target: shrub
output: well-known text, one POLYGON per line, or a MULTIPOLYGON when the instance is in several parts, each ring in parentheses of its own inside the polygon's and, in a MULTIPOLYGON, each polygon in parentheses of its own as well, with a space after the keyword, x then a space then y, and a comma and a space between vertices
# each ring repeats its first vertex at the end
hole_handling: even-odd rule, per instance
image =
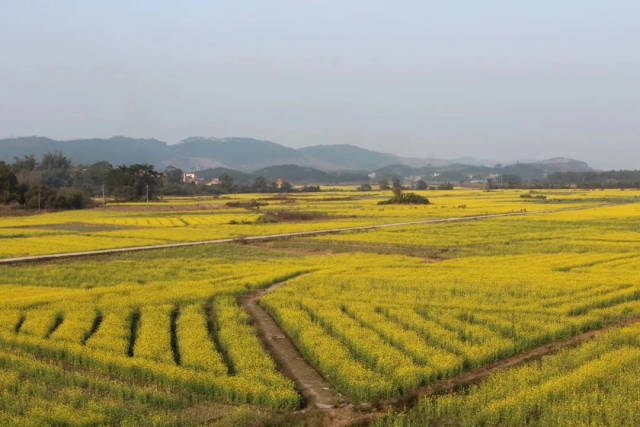
POLYGON ((522 194, 521 193, 520 198, 537 199, 545 199, 547 198, 546 195, 540 194, 535 191, 532 190, 527 193, 522 194))
POLYGON ((395 195, 390 199, 378 202, 378 204, 382 205, 391 204, 430 204, 430 202, 427 198, 414 193, 403 193, 398 195, 395 195))
POLYGON ((240 208, 253 209, 258 208, 261 206, 267 206, 268 202, 258 201, 254 199, 249 200, 251 201, 236 201, 228 202, 224 205, 227 207, 236 208, 240 208))

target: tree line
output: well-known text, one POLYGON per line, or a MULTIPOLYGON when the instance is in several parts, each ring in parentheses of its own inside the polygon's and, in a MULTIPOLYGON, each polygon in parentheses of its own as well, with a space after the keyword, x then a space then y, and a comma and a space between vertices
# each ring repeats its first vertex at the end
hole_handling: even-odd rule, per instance
POLYGON ((91 204, 90 196, 80 188, 74 186, 77 176, 70 160, 58 152, 44 154, 40 162, 32 155, 14 159, 14 163, 10 164, 0 161, 0 203, 7 204, 15 204, 28 209, 77 209, 86 207, 91 204))
POLYGON ((59 152, 44 154, 39 162, 33 154, 15 158, 13 163, 0 162, 0 204, 9 204, 28 209, 79 209, 92 206, 94 198, 108 197, 120 201, 137 201, 154 200, 163 195, 215 195, 248 192, 271 193, 283 193, 295 191, 320 191, 319 186, 306 186, 296 190, 289 181, 269 182, 263 177, 256 177, 250 185, 237 185, 229 174, 219 175, 217 184, 209 185, 183 182, 183 170, 169 166, 162 172, 156 171, 153 165, 139 164, 114 166, 105 160, 88 165, 74 165, 71 160, 59 152))
MULTIPOLYGON (((295 189, 289 181, 269 181, 260 175, 250 183, 236 184, 232 176, 225 173, 218 175, 217 184, 183 183, 183 170, 170 166, 163 171, 156 171, 152 165, 138 164, 114 166, 105 160, 88 165, 74 165, 72 161, 59 152, 45 153, 39 161, 32 155, 14 158, 13 164, 0 161, 0 204, 10 204, 29 209, 76 209, 92 206, 95 198, 108 197, 120 201, 135 201, 154 200, 163 195, 216 195, 232 193, 284 193, 296 191, 321 191, 318 186, 311 185, 295 189)), ((498 178, 487 179, 487 188, 640 188, 640 171, 623 170, 617 171, 561 172, 552 173, 543 180, 527 181, 514 174, 504 174, 498 178)), ((420 178, 410 186, 417 190, 453 189, 452 183, 429 185, 420 178)), ((377 183, 380 190, 391 190, 404 188, 398 176, 391 179, 382 179, 377 183)), ((372 190, 371 184, 365 183, 358 188, 362 191, 372 190)))
POLYGON ((575 186, 581 188, 640 188, 640 170, 613 170, 611 171, 566 172, 557 172, 549 175, 545 183, 550 186, 575 186))

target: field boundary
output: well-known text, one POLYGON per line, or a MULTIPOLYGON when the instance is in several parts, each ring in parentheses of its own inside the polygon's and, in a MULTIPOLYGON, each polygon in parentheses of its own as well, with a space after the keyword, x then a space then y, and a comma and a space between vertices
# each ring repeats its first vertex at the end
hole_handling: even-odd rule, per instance
POLYGON ((470 385, 479 383, 488 377, 496 373, 557 352, 565 348, 581 345, 594 339, 600 335, 612 329, 619 328, 635 323, 640 322, 640 314, 615 320, 600 327, 577 334, 549 341, 545 344, 528 349, 509 357, 498 360, 461 373, 451 377, 439 380, 413 390, 398 397, 380 401, 377 408, 383 411, 396 410, 401 410, 415 405, 420 398, 436 395, 451 393, 470 385))
POLYGON ((285 239, 297 237, 304 237, 358 231, 367 231, 385 228, 415 225, 470 221, 503 217, 550 213, 574 210, 581 210, 608 206, 612 204, 605 205, 572 207, 556 209, 548 209, 532 211, 517 211, 469 216, 442 218, 433 218, 411 221, 325 229, 285 233, 233 237, 207 240, 160 244, 106 249, 27 256, 0 259, 0 265, 7 265, 58 260, 63 259, 125 253, 152 250, 230 243, 245 243, 257 241, 264 241, 285 239))
POLYGON ((497 373, 555 353, 565 348, 574 347, 590 341, 609 330, 622 327, 640 321, 640 314, 619 319, 587 331, 552 340, 505 358, 424 385, 396 397, 355 404, 341 396, 302 355, 296 345, 268 311, 261 307, 259 302, 261 297, 287 284, 287 279, 262 289, 257 289, 237 297, 238 304, 243 307, 249 316, 263 347, 277 363, 280 370, 295 383, 304 400, 302 408, 312 408, 323 413, 329 425, 357 425, 392 412, 405 410, 416 405, 420 399, 425 397, 452 393, 470 385, 479 383, 497 373))

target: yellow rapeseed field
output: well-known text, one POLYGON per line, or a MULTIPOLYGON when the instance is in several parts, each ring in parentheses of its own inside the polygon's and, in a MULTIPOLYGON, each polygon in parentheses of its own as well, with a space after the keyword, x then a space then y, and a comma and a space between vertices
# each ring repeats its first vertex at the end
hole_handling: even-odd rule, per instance
POLYGON ((586 206, 597 206, 612 200, 632 200, 640 196, 640 192, 627 190, 585 191, 548 190, 545 194, 547 199, 523 199, 524 190, 498 190, 490 191, 458 189, 445 191, 420 192, 430 198, 432 204, 419 206, 376 204, 390 196, 390 192, 373 191, 369 192, 343 191, 324 192, 275 197, 262 194, 241 194, 217 198, 173 199, 150 203, 109 203, 107 208, 46 213, 39 215, 0 217, 0 257, 9 257, 146 245, 253 235, 259 235, 408 221, 430 218, 443 218, 518 211, 530 211, 586 206), (265 213, 273 210, 314 213, 319 215, 303 222, 265 223, 256 220, 265 213), (245 203, 252 200, 264 205, 257 209, 237 207, 237 203, 245 203))
MULTIPOLYGON (((528 215, 454 223, 426 224, 254 244, 225 244, 0 267, 0 424, 138 425, 142 423, 178 425, 199 423, 196 408, 215 407, 241 424, 303 405, 300 394, 262 345, 252 321, 236 299, 243 294, 287 281, 261 297, 260 303, 292 340, 302 357, 347 401, 358 403, 396 397, 442 378, 448 378, 554 340, 640 316, 640 206, 637 191, 544 190, 545 200, 520 197, 526 191, 508 190, 490 191, 461 189, 425 192, 433 204, 425 206, 378 205, 389 193, 341 189, 268 200, 258 211, 226 204, 268 198, 263 195, 235 195, 225 199, 172 199, 155 204, 0 218, 0 256, 5 257, 328 228, 526 210, 528 215), (272 210, 318 214, 277 222, 259 221, 259 217, 272 210)), ((559 425, 568 418, 576 424, 634 424, 640 417, 637 383, 640 355, 637 324, 612 330, 595 341, 492 376, 487 382, 447 396, 423 399, 415 408, 376 420, 383 425, 459 424, 464 425, 559 425)))

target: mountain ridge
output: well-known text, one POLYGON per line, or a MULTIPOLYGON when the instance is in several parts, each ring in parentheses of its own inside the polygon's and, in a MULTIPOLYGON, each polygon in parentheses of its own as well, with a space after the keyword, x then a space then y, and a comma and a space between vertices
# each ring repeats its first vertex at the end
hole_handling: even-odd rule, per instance
MULTIPOLYGON (((430 171, 436 168, 449 168, 462 165, 455 160, 404 157, 368 149, 349 144, 314 145, 296 149, 275 142, 246 137, 226 137, 222 138, 194 136, 185 139, 176 144, 169 144, 154 138, 133 138, 122 136, 65 140, 59 140, 38 136, 0 139, 0 160, 11 162, 13 158, 31 154, 40 157, 47 152, 60 151, 79 164, 88 164, 98 161, 107 161, 113 164, 149 163, 161 169, 171 165, 186 170, 200 170, 222 168, 248 173, 275 166, 298 166, 302 168, 312 168, 320 172, 393 170, 402 171, 430 171)), ((537 175, 558 172, 575 171, 580 172, 594 170, 585 162, 564 157, 556 157, 536 162, 513 164, 530 165, 536 169, 537 175)), ((470 163, 465 165, 471 170, 491 169, 490 166, 472 162, 473 158, 463 158, 470 163)))

